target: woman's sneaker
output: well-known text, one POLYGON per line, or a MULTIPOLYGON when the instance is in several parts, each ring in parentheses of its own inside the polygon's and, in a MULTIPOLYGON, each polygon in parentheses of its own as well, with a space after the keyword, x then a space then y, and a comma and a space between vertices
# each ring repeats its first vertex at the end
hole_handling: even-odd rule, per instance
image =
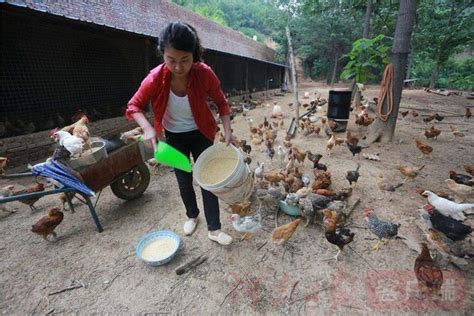
POLYGON ((185 223, 183 227, 184 233, 188 236, 193 234, 196 229, 198 223, 198 219, 196 218, 189 218, 185 223))
POLYGON ((217 234, 212 232, 208 232, 208 237, 209 239, 218 243, 222 245, 228 245, 232 243, 232 237, 225 233, 221 231, 220 230, 217 234))

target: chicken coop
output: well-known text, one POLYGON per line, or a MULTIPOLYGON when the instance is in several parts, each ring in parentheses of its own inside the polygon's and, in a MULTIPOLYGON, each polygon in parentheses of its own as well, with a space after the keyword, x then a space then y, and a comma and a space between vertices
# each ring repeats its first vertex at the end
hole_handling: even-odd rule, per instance
POLYGON ((91 122, 102 122, 91 126, 94 136, 109 136, 130 129, 131 123, 124 124, 123 112, 128 101, 133 95, 148 72, 163 60, 157 49, 157 35, 167 23, 177 20, 185 21, 196 27, 205 49, 204 61, 212 67, 221 81, 224 91, 230 93, 254 92, 280 88, 286 67, 274 62, 274 51, 267 47, 248 38, 237 32, 206 19, 165 0, 150 1, 144 0, 130 2, 122 0, 106 1, 78 1, 6 0, 0 2, 1 24, 1 64, 0 87, 1 94, 0 119, 0 156, 9 157, 11 166, 37 161, 52 153, 52 143, 46 131, 72 123, 73 117, 78 111, 86 112, 91 122))

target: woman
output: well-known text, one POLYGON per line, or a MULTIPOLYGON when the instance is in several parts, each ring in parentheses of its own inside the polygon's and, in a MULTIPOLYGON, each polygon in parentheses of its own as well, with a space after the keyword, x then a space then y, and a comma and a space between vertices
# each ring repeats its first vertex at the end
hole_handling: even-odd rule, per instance
MULTIPOLYGON (((159 37, 159 48, 163 54, 164 62, 153 69, 143 81, 140 87, 128 104, 126 116, 129 120, 133 119, 143 128, 145 144, 149 147, 155 149, 157 138, 162 138, 163 128, 167 143, 196 160, 204 150, 213 144, 217 126, 215 119, 207 103, 208 96, 216 103, 223 124, 226 145, 234 140, 231 129, 230 118, 231 111, 226 99, 220 87, 220 81, 210 67, 201 61, 203 49, 195 29, 186 23, 174 22, 167 25, 162 31, 159 37), (151 101, 154 115, 154 128, 150 125, 143 112, 149 101, 151 101)), ((193 186, 192 174, 175 169, 176 176, 188 219, 184 225, 184 235, 191 235, 197 227, 199 211, 193 186)), ((232 237, 221 231, 218 199, 212 193, 201 188, 209 239, 226 246, 232 242, 232 237)))

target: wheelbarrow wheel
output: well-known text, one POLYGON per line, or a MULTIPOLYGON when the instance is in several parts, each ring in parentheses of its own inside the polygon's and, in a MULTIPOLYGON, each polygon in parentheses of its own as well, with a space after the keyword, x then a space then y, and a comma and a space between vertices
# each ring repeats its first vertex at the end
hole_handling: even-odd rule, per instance
POLYGON ((150 173, 148 168, 143 162, 131 170, 121 178, 117 180, 110 185, 111 189, 115 196, 122 199, 127 200, 132 200, 139 197, 144 193, 148 186, 150 181, 150 173))

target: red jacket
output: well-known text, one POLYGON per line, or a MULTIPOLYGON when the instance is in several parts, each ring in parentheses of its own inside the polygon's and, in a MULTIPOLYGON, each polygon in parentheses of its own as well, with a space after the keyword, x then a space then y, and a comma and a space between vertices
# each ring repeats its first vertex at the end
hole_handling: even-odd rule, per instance
MULTIPOLYGON (((219 80, 215 74, 209 66, 201 62, 194 63, 190 71, 187 87, 187 93, 192 113, 198 128, 202 134, 212 141, 214 140, 217 129, 217 125, 213 115, 207 103, 207 98, 210 97, 217 105, 220 116, 230 115, 231 110, 221 89, 219 80)), ((145 78, 142 82, 138 90, 128 103, 125 115, 128 120, 133 120, 132 113, 143 112, 147 104, 151 100, 154 117, 154 126, 158 134, 161 135, 163 130, 162 121, 168 101, 170 88, 171 72, 164 63, 154 68, 145 78)))

